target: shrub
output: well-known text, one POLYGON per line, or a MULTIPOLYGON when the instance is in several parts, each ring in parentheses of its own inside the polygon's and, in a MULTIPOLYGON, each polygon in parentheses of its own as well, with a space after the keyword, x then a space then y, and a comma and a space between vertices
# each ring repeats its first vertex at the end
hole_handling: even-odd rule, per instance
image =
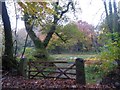
POLYGON ((98 58, 101 60, 102 60, 103 65, 102 63, 101 68, 103 71, 105 75, 107 73, 116 67, 117 65, 116 61, 114 60, 120 60, 120 37, 118 33, 114 33, 112 34, 108 34, 108 37, 112 37, 110 36, 114 37, 114 40, 109 39, 106 45, 104 45, 104 46, 101 50, 101 52, 98 58))

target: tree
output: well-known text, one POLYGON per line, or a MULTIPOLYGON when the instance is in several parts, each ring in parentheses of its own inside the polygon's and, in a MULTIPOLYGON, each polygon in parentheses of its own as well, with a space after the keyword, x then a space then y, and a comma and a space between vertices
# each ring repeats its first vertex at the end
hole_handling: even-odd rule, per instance
POLYGON ((48 47, 50 49, 55 53, 56 51, 56 53, 60 53, 63 49, 64 52, 65 50, 69 52, 75 52, 80 51, 84 48, 82 47, 81 47, 79 43, 83 43, 84 41, 84 36, 83 32, 80 32, 78 27, 77 27, 76 23, 72 22, 73 23, 68 23, 67 25, 63 26, 58 26, 57 25, 56 30, 53 36, 53 37, 50 41, 48 47))
POLYGON ((120 29, 120 23, 118 22, 119 20, 118 13, 117 15, 118 12, 116 4, 116 1, 114 0, 113 2, 109 1, 107 6, 107 2, 105 0, 104 3, 106 15, 106 19, 103 21, 105 21, 102 25, 102 30, 103 30, 101 36, 104 35, 102 36, 105 36, 100 38, 107 39, 102 50, 101 54, 100 58, 101 56, 101 59, 105 60, 109 60, 109 62, 107 63, 108 62, 104 62, 108 64, 107 65, 109 65, 108 63, 110 63, 116 60, 118 62, 120 62, 119 59, 120 61, 120 35, 119 31, 120 33, 119 27, 120 29), (107 24, 107 28, 106 26, 107 24))
POLYGON ((5 49, 4 54, 2 58, 2 61, 3 69, 8 70, 10 70, 17 67, 17 63, 15 59, 14 60, 13 51, 13 45, 12 34, 10 22, 8 14, 6 7, 5 2, 2 2, 2 19, 4 27, 5 42, 5 49))
MULTIPOLYGON (((106 0, 104 0, 104 4, 106 15, 106 19, 107 23, 106 24, 108 25, 108 29, 111 34, 115 33, 116 32, 120 33, 118 32, 120 32, 119 27, 120 23, 119 25, 118 19, 119 19, 117 12, 118 14, 117 6, 116 5, 116 1, 114 0, 112 4, 111 0, 109 0, 109 4, 107 8, 107 5, 106 0), (113 5, 113 6, 112 7, 112 5, 113 5), (108 12, 109 12, 109 13, 108 14, 108 12)), ((112 36, 111 37, 111 38, 114 42, 114 37, 112 36)))
MULTIPOLYGON (((26 46, 29 47, 34 47, 32 40, 28 37, 28 39, 27 37, 27 33, 24 28, 19 30, 16 32, 16 37, 14 34, 15 32, 13 32, 13 41, 15 41, 15 40, 17 36, 17 52, 18 50, 17 54, 21 54, 21 53, 23 49, 24 46, 25 48, 25 43, 26 37, 27 39, 27 41, 26 46)), ((15 49, 15 44, 14 47, 15 49)))
POLYGON ((96 44, 97 46, 96 34, 94 30, 95 29, 93 25, 87 23, 87 22, 80 20, 77 22, 77 25, 79 29, 79 31, 83 33, 84 35, 84 40, 83 45, 84 47, 87 51, 92 50, 93 47, 95 49, 96 44))
MULTIPOLYGON (((48 56, 47 51, 46 49, 49 43, 49 42, 56 30, 56 25, 57 27, 58 22, 62 17, 69 9, 69 7, 71 4, 73 8, 73 4, 72 2, 68 2, 67 5, 64 5, 65 8, 63 9, 64 8, 60 7, 59 2, 55 2, 53 5, 52 3, 53 7, 54 10, 53 11, 51 15, 52 17, 51 24, 53 25, 51 25, 49 30, 48 31, 44 40, 44 41, 39 40, 39 39, 36 35, 33 30, 34 22, 32 22, 36 19, 38 20, 39 18, 44 16, 48 16, 48 13, 47 14, 44 12, 47 8, 48 10, 48 12, 51 11, 53 10, 48 9, 47 7, 47 3, 43 2, 40 2, 39 4, 39 8, 42 7, 43 7, 42 11, 38 11, 38 13, 40 16, 36 16, 37 14, 37 12, 34 11, 36 11, 35 7, 36 8, 38 4, 34 3, 26 3, 26 5, 20 2, 19 4, 24 10, 24 18, 26 30, 36 47, 38 51, 36 57, 43 58, 45 58, 45 60, 48 56), (26 10, 27 7, 30 10, 26 10), (32 21, 31 19, 32 17, 32 21), (32 7, 29 7, 30 6, 32 7)), ((42 17, 42 19, 41 22, 43 19, 42 17)))

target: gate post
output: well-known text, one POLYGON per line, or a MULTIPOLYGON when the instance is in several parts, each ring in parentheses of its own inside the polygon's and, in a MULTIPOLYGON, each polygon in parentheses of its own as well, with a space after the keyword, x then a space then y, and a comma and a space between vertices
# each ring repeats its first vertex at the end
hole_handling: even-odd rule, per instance
POLYGON ((81 58, 77 58, 75 62, 76 64, 76 83, 83 85, 85 85, 86 84, 85 75, 84 60, 81 58))
POLYGON ((26 58, 22 58, 20 61, 19 66, 19 71, 20 75, 24 76, 24 77, 28 76, 25 74, 27 74, 26 69, 27 71, 27 59, 26 58))

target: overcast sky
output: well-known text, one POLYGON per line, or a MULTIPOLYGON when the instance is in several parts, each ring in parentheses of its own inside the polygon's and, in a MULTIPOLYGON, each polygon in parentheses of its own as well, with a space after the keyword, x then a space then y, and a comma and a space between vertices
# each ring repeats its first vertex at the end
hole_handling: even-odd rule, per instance
POLYGON ((86 21, 91 24, 96 25, 98 24, 101 18, 102 13, 104 13, 104 8, 102 0, 79 0, 82 1, 80 3, 81 9, 82 7, 82 12, 80 16, 78 17, 81 19, 86 21))
MULTIPOLYGON (((78 5, 81 9, 82 12, 79 12, 75 15, 77 15, 79 20, 82 20, 88 22, 89 24, 93 24, 94 26, 98 25, 99 21, 100 23, 101 18, 104 18, 105 16, 104 8, 103 3, 103 1, 101 0, 77 0, 79 3, 79 5, 78 5)), ((24 22, 23 22, 20 20, 18 20, 18 26, 19 28, 23 28, 24 26, 24 22)), ((14 5, 11 5, 9 9, 11 11, 12 8, 12 12, 11 14, 14 18, 15 14, 14 9, 14 5)), ((15 25, 15 19, 12 18, 11 20, 12 24, 12 27, 15 27, 14 23, 15 25)), ((116 0, 117 2, 120 1, 120 0, 116 0)), ((71 16, 71 14, 68 15, 71 16)))

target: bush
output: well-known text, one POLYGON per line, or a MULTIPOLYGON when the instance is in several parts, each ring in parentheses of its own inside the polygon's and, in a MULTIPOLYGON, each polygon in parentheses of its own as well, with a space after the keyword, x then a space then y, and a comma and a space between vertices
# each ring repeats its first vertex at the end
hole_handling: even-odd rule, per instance
POLYGON ((120 60, 120 35, 117 33, 112 33, 114 34, 109 34, 106 36, 111 37, 111 36, 114 37, 114 40, 109 39, 106 45, 104 45, 104 46, 101 50, 101 52, 99 56, 97 57, 101 60, 102 60, 103 65, 102 63, 101 68, 103 70, 104 74, 105 74, 114 69, 117 65, 116 61, 114 60, 120 60))

